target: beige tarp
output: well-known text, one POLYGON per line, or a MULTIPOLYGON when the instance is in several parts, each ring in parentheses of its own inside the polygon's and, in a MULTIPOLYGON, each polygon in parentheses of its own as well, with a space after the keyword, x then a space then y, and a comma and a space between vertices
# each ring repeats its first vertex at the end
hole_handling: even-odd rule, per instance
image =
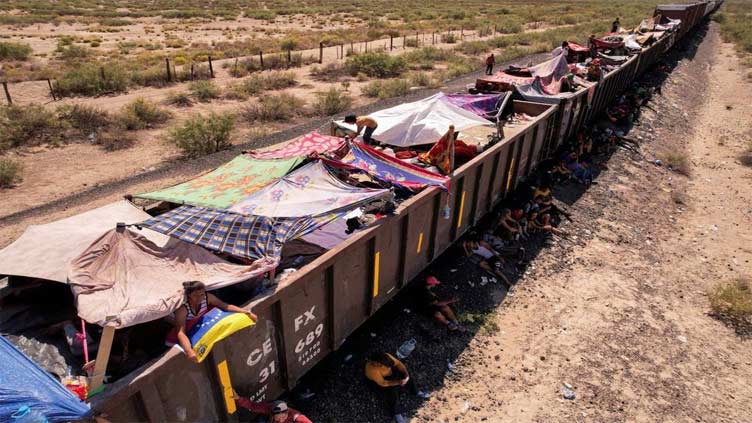
MULTIPOLYGON (((66 283, 67 271, 69 262, 107 231, 114 228, 118 222, 129 223, 138 223, 150 217, 147 213, 125 200, 117 202, 74 216, 47 224, 30 226, 15 242, 0 251, 0 275, 24 276, 66 283)), ((157 244, 164 245, 170 238, 150 230, 145 230, 141 232, 157 244)))
POLYGON ((110 324, 120 328, 161 318, 169 314, 179 307, 183 300, 182 282, 196 280, 206 283, 208 289, 215 289, 261 276, 276 267, 277 261, 269 259, 258 260, 253 266, 236 265, 226 261, 201 247, 181 241, 175 240, 163 247, 158 246, 136 231, 125 228, 121 230, 112 229, 100 237, 85 251, 71 261, 68 279, 75 297, 79 316, 89 322, 101 325, 110 324))

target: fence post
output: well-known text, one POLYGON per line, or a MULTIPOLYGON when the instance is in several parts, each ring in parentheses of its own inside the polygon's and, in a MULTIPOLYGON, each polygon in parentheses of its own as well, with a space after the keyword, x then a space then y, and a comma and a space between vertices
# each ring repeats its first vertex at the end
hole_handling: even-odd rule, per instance
POLYGON ((353 53, 355 52, 354 49, 353 43, 351 40, 350 44, 351 52, 353 53))
POLYGON ((393 35, 390 35, 390 51, 393 50, 393 35))
POLYGON ((287 52, 287 59, 288 67, 290 67, 291 63, 291 50, 288 49, 287 52))
POLYGON ((465 28, 461 27, 461 32, 460 36, 461 34, 461 40, 464 36, 464 29, 465 28))
POLYGON ((214 78, 214 74, 212 62, 212 58, 209 54, 208 59, 210 75, 211 78, 214 78))
POLYGON ((497 32, 497 26, 498 25, 494 24, 493 31, 493 36, 495 36, 497 32))
POLYGON ((435 32, 432 32, 432 45, 435 45, 435 32))
POLYGON ((102 80, 105 81, 106 79, 106 77, 104 67, 100 67, 100 75, 102 80))
POLYGON ((420 35, 418 31, 416 31, 416 48, 419 47, 420 43, 419 42, 419 35, 420 35))
POLYGON ((54 91, 53 87, 49 78, 47 78, 48 85, 50 90, 50 92, 54 101, 58 100, 57 99, 55 94, 54 91))
POLYGON ((170 65, 169 60, 170 59, 166 57, 165 59, 166 65, 167 81, 168 83, 172 81, 170 65))
POLYGON ((319 47, 320 51, 319 60, 319 64, 322 64, 323 62, 323 42, 320 42, 319 47))
POLYGON ((194 63, 191 63, 190 78, 193 81, 195 78, 195 67, 194 63))
POLYGON ((12 105, 12 99, 10 93, 8 89, 8 86, 6 81, 3 81, 2 83, 5 94, 7 101, 8 105, 12 105))
POLYGON ((263 53, 262 51, 259 52, 260 60, 260 67, 262 71, 264 68, 263 53))

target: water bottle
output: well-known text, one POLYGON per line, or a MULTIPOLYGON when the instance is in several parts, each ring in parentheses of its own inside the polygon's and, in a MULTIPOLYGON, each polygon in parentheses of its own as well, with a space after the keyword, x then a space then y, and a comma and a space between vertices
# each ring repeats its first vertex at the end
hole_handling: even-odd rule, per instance
POLYGON ((40 411, 36 409, 32 409, 31 407, 24 405, 18 409, 15 413, 11 415, 11 421, 14 423, 48 423, 48 421, 44 415, 40 411))
POLYGON ((417 343, 415 339, 410 339, 402 344, 398 349, 396 354, 399 359, 404 359, 408 357, 412 353, 415 348, 417 343))

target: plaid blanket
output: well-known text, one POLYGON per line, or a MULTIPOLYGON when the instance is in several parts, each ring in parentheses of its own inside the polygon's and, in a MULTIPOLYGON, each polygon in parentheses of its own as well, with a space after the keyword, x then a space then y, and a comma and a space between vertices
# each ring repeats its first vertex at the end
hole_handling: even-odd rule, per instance
POLYGON ((331 214, 317 217, 281 218, 272 218, 261 216, 247 216, 220 210, 191 206, 182 206, 171 211, 144 221, 142 225, 156 231, 214 251, 251 259, 260 259, 264 257, 279 258, 285 242, 306 234, 334 219, 338 215, 331 214))

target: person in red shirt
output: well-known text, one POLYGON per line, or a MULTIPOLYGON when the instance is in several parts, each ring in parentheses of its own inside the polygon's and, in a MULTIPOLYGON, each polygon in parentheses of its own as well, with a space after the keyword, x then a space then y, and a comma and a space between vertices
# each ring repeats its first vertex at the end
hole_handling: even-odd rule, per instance
POLYGON ((486 65, 486 72, 485 70, 486 75, 492 75, 493 73, 493 68, 495 64, 495 57, 493 53, 491 53, 486 59, 485 61, 486 65))
POLYGON ((233 391, 233 397, 237 405, 246 409, 255 414, 263 414, 271 417, 271 423, 312 423, 311 420, 298 411, 289 407, 284 401, 275 401, 270 403, 254 402, 247 398, 240 397, 237 393, 233 391))

